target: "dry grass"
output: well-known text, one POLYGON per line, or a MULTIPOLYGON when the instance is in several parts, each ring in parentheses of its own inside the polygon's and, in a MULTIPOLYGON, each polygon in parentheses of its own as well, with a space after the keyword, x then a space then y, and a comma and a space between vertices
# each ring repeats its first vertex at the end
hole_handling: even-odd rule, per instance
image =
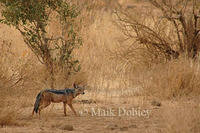
POLYGON ((186 102, 188 103, 181 102, 183 103, 178 103, 174 104, 171 106, 166 107, 162 113, 163 113, 162 116, 165 121, 166 125, 166 127, 165 132, 170 133, 179 133, 177 132, 186 133, 193 132, 195 133, 200 131, 199 125, 200 123, 199 106, 192 102, 186 102))
POLYGON ((198 61, 194 61, 181 56, 178 60, 174 60, 168 61, 165 63, 158 64, 153 66, 145 71, 143 76, 141 80, 143 81, 143 85, 144 91, 147 95, 151 96, 155 96, 157 97, 166 99, 167 98, 175 98, 185 96, 198 96, 200 92, 199 91, 200 83, 199 85, 200 76, 199 65, 198 61))
POLYGON ((21 126, 21 125, 18 120, 20 118, 19 115, 21 114, 18 109, 13 109, 13 107, 5 107, 1 109, 0 120, 0 125, 1 127, 8 126, 21 126))
MULTIPOLYGON (((140 105, 149 98, 153 98, 165 100, 170 100, 176 98, 180 100, 183 97, 194 99, 199 96, 200 78, 199 65, 198 61, 188 59, 183 56, 176 60, 173 60, 160 62, 160 60, 152 60, 151 56, 147 53, 140 57, 126 53, 117 56, 116 52, 120 50, 128 49, 131 44, 131 40, 123 45, 121 41, 124 37, 123 33, 113 24, 114 15, 103 10, 96 8, 94 9, 88 10, 84 9, 82 13, 83 18, 89 20, 83 22, 83 26, 80 33, 84 41, 84 45, 75 51, 75 55, 80 61, 82 65, 81 72, 73 76, 67 80, 63 78, 62 71, 56 75, 56 89, 61 89, 65 87, 71 87, 73 82, 77 82, 81 84, 87 84, 86 96, 79 97, 77 101, 86 100, 95 101, 96 104, 92 103, 91 106, 102 106, 115 105, 125 106, 140 105), (121 58, 122 56, 128 58, 121 58)), ((0 101, 0 108, 1 112, 0 119, 0 125, 5 126, 17 126, 24 124, 20 122, 31 122, 43 130, 51 129, 57 126, 59 130, 69 130, 65 123, 66 120, 72 122, 75 129, 78 124, 84 124, 81 121, 98 122, 97 118, 85 117, 75 119, 72 115, 68 118, 64 118, 58 113, 53 108, 50 112, 55 111, 56 113, 52 115, 46 114, 51 121, 45 125, 45 120, 37 117, 32 119, 27 119, 31 112, 34 101, 37 93, 46 88, 50 88, 48 74, 44 67, 31 52, 24 43, 19 33, 14 29, 1 24, 1 35, 4 40, 0 40, 1 44, 6 44, 6 42, 11 42, 10 48, 3 45, 4 49, 0 49, 0 101), (5 80, 9 79, 12 75, 14 71, 18 73, 5 84, 5 80), (19 77, 23 78, 18 84, 14 84, 19 77), (24 114, 15 110, 22 107, 24 114), (58 123, 62 117, 63 123, 58 123), (47 125, 51 122, 51 126, 47 125)), ((169 123, 165 127, 168 132, 177 132, 182 131, 186 132, 199 131, 198 127, 199 121, 194 117, 198 115, 199 107, 191 105, 184 106, 184 102, 176 106, 177 108, 170 107, 164 111, 160 112, 163 116, 158 119, 164 119, 165 123, 169 123), (183 126, 182 120, 187 121, 183 126)), ((90 107, 90 105, 76 104, 77 107, 90 107)), ((112 120, 108 118, 101 120, 105 123, 112 120)), ((86 128, 93 129, 91 123, 88 123, 86 128)), ((101 123, 92 123, 96 126, 102 127, 101 123)), ((137 53, 143 53, 147 50, 142 49, 137 53)), ((80 128, 81 132, 85 127, 84 126, 80 128)), ((120 123, 121 119, 116 118, 120 123)), ((58 110, 63 108, 59 106, 58 110)), ((124 122, 128 122, 122 118, 124 122)), ((126 118, 131 121, 131 118, 126 118)))

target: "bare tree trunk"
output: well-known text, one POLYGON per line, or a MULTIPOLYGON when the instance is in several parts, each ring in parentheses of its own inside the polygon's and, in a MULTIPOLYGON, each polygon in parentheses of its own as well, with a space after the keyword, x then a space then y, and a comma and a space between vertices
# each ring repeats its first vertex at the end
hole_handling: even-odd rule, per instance
POLYGON ((54 89, 55 87, 54 83, 55 84, 54 70, 53 63, 51 66, 50 65, 48 69, 50 70, 48 70, 50 75, 50 83, 51 89, 54 89))
POLYGON ((53 60, 52 60, 50 52, 48 48, 47 49, 47 45, 46 45, 43 51, 43 62, 44 60, 48 73, 49 71, 50 79, 50 85, 53 90, 54 88, 54 84, 55 80, 54 73, 54 65, 53 67, 54 63, 53 65, 53 60))

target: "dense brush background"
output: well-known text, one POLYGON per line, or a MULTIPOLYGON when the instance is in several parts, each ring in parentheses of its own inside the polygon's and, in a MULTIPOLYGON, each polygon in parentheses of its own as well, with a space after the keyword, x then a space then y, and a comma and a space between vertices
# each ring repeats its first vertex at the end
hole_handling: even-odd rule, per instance
MULTIPOLYGON (((111 101, 116 103, 126 101, 131 101, 130 99, 135 96, 142 97, 142 99, 151 98, 158 99, 160 100, 194 98, 199 97, 200 91, 200 71, 199 60, 188 59, 185 55, 180 55, 179 59, 166 60, 161 57, 155 58, 145 49, 137 46, 132 46, 133 40, 123 41, 125 37, 122 31, 114 23, 117 19, 116 15, 111 10, 106 8, 106 2, 102 0, 83 0, 83 1, 76 3, 81 10, 80 19, 84 19, 80 25, 80 35, 83 39, 83 46, 81 46, 75 50, 74 55, 79 59, 82 68, 80 72, 72 76, 66 81, 62 78, 62 74, 57 74, 55 89, 62 89, 65 87, 72 87, 73 82, 87 85, 86 92, 87 96, 83 99, 105 102, 111 101)), ((0 100, 0 125, 23 125, 23 123, 17 122, 20 120, 19 115, 21 115, 24 107, 33 106, 36 95, 42 90, 50 87, 48 73, 43 65, 38 61, 36 57, 26 45, 20 33, 15 29, 6 25, 0 24, 0 100)), ((163 116, 167 116, 165 120, 173 123, 167 128, 169 132, 173 131, 177 132, 177 127, 184 127, 184 131, 191 131, 192 126, 198 125, 199 121, 195 118, 200 113, 193 109, 200 107, 195 105, 189 105, 192 107, 185 107, 183 103, 180 108, 170 108, 166 110, 163 116), (181 120, 186 122, 185 126, 180 125, 181 120), (197 115, 191 116, 192 112, 197 115), (191 123, 197 123, 194 125, 190 126, 191 123), (176 112, 172 115, 170 112, 176 112), (187 120, 182 120, 184 117, 187 120), (176 115, 178 118, 174 119, 176 115)), ((142 9, 148 7, 154 7, 143 0, 119 0, 119 2, 123 8, 135 8, 142 9)), ((111 6, 116 7, 120 5, 113 0, 111 6)), ((32 110, 26 110, 31 113, 32 110)), ((57 30, 55 25, 55 29, 50 30, 57 30)))

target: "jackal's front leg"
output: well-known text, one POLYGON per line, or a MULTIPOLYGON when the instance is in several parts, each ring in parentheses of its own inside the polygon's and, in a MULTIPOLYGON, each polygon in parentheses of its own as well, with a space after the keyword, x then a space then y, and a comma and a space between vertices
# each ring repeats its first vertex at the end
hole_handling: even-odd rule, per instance
POLYGON ((76 112, 71 103, 68 103, 69 106, 72 110, 76 116, 77 116, 76 112))
POLYGON ((65 117, 66 115, 66 102, 63 102, 64 112, 65 117))

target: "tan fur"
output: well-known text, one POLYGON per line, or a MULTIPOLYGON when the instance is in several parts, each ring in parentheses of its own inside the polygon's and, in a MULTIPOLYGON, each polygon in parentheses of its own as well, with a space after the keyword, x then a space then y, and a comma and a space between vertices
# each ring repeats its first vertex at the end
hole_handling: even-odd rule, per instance
MULTIPOLYGON (((52 103, 58 103, 63 102, 64 112, 65 116, 66 114, 66 105, 67 103, 70 108, 71 108, 75 115, 77 115, 75 110, 73 106, 72 107, 72 102, 74 98, 80 94, 84 94, 84 88, 82 87, 77 86, 79 85, 73 85, 77 88, 75 88, 75 92, 74 93, 64 94, 56 94, 52 92, 44 91, 42 92, 41 96, 41 100, 39 106, 39 114, 40 114, 42 109, 46 108, 48 106, 52 103)), ((34 114, 35 110, 33 109, 32 115, 34 114)))

